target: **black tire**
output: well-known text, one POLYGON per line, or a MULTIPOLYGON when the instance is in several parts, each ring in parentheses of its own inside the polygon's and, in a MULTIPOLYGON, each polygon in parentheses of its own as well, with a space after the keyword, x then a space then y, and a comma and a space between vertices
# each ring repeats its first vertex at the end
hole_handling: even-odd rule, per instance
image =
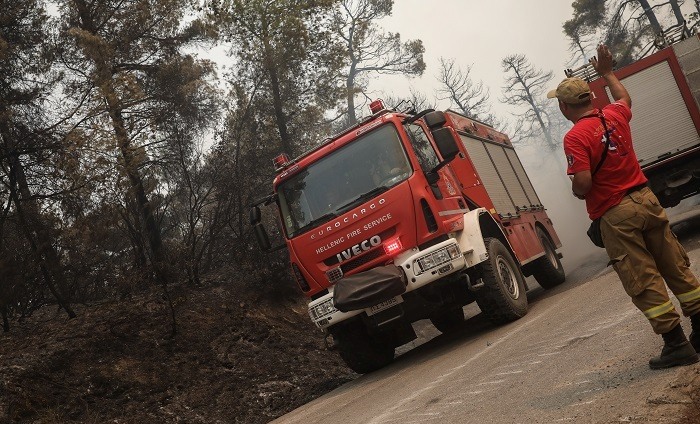
POLYGON ((368 373, 379 369, 391 363, 394 357, 394 347, 378 337, 374 337, 369 335, 364 328, 358 325, 344 326, 335 330, 333 334, 336 340, 340 355, 349 368, 360 374, 368 373))
POLYGON ((431 323, 442 333, 449 333, 460 327, 460 325, 464 323, 464 312, 462 306, 455 306, 437 311, 432 314, 430 318, 431 323))
POLYGON ((550 289, 563 283, 566 278, 565 272, 557 254, 553 243, 547 233, 538 226, 536 232, 545 252, 544 256, 539 258, 532 262, 531 267, 532 274, 542 288, 546 289, 550 289))
POLYGON ((528 310, 528 303, 525 288, 524 277, 520 268, 516 263, 509 250, 497 238, 487 238, 484 240, 489 258, 480 264, 481 272, 484 286, 475 293, 477 303, 481 310, 490 321, 496 324, 501 324, 517 320, 526 314, 528 310))

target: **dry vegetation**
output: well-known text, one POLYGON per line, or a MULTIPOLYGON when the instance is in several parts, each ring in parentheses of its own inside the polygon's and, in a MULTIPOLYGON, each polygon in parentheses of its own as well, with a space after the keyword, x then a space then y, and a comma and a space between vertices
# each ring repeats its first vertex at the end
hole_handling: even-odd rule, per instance
POLYGON ((320 333, 310 324, 304 303, 267 304, 241 299, 239 294, 225 287, 206 287, 178 299, 179 333, 174 339, 166 339, 169 329, 166 304, 157 292, 135 296, 127 302, 112 302, 76 307, 77 318, 69 319, 54 307, 44 307, 14 326, 0 337, 0 422, 70 423, 99 423, 183 422, 192 423, 262 423, 267 422, 356 377, 342 362, 336 353, 325 350, 320 333))

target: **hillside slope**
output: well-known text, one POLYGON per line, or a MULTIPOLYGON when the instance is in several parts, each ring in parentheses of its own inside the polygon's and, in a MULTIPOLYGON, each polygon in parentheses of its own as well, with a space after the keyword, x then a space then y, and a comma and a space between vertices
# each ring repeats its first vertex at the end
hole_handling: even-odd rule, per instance
POLYGON ((79 317, 70 321, 53 307, 45 307, 20 322, 14 322, 10 332, 0 335, 0 422, 36 422, 45 423, 90 422, 132 423, 149 422, 226 423, 265 423, 356 377, 342 362, 337 354, 324 349, 321 334, 309 321, 304 304, 263 305, 241 300, 232 288, 210 287, 189 293, 177 307, 178 335, 169 341, 163 337, 169 333, 166 304, 158 293, 135 297, 126 301, 75 307, 79 317))

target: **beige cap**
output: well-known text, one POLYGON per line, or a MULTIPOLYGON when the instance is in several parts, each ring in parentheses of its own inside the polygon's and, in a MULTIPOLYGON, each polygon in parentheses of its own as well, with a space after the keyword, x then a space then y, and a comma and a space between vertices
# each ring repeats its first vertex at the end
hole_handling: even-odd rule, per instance
POLYGON ((547 98, 556 98, 565 103, 570 104, 580 104, 590 100, 590 89, 587 82, 580 78, 576 77, 565 78, 555 89, 547 93, 547 98))

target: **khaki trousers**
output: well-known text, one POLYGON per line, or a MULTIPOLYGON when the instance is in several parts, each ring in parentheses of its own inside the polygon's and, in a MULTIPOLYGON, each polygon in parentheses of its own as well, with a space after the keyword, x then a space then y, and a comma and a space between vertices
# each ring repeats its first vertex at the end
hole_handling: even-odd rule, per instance
POLYGON ((618 275, 625 290, 635 304, 649 320, 656 334, 662 334, 672 330, 681 320, 671 301, 664 281, 679 301, 684 315, 689 316, 700 312, 700 284, 689 269, 690 262, 687 254, 671 230, 665 211, 652 191, 648 187, 625 196, 620 204, 608 210, 601 219, 601 234, 611 263, 618 275))

